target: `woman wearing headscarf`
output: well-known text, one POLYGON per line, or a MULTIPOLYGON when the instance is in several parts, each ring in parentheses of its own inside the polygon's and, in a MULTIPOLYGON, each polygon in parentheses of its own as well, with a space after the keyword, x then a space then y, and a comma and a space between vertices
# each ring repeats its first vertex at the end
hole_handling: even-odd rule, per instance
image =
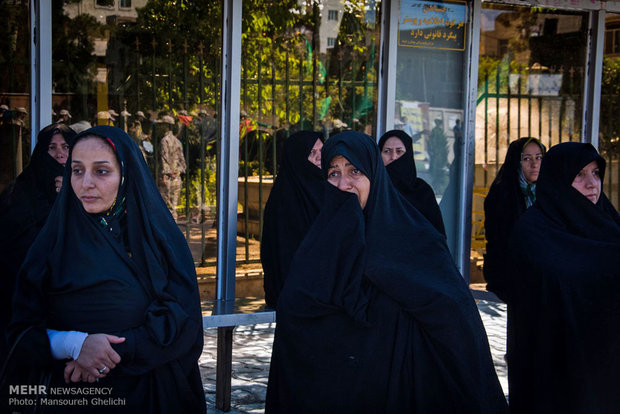
MULTIPOLYGON (((205 402, 197 361, 202 349, 203 340, 200 306, 194 263, 185 240, 160 196, 138 147, 122 129, 98 125, 79 134, 68 161, 63 187, 46 223, 29 252, 20 273, 13 308, 13 319, 9 328, 10 340, 19 339, 12 362, 20 369, 49 370, 51 388, 64 386, 76 390, 60 397, 78 400, 83 397, 79 391, 84 387, 110 390, 104 395, 113 402, 115 412, 205 412, 205 402)), ((88 413, 97 408, 91 405, 87 407, 88 413)))
POLYGON ((385 133, 380 139, 378 143, 384 164, 392 182, 399 192, 430 221, 437 230, 445 236, 445 228, 441 213, 431 186, 422 179, 417 177, 417 173, 414 159, 413 144, 412 138, 405 132, 401 130, 392 130, 385 133))
POLYGON ((486 250, 483 270, 488 289, 505 301, 512 290, 507 284, 508 278, 507 273, 510 269, 507 265, 509 257, 508 241, 513 228, 518 219, 534 202, 536 198, 536 187, 541 161, 545 153, 545 146, 537 138, 525 137, 512 142, 509 146, 504 163, 497 174, 484 201, 486 250))
POLYGON ((17 273, 29 249, 45 222, 57 196, 57 182, 61 182, 68 153, 76 134, 65 124, 51 124, 40 131, 37 138, 37 143, 33 151, 30 163, 18 177, 0 195, 0 272, 2 285, 0 302, 2 306, 1 317, 0 362, 4 359, 6 328, 10 318, 11 300, 14 290, 17 273))
POLYGON ((321 150, 323 143, 321 134, 313 131, 300 131, 290 136, 284 143, 283 154, 279 171, 265 207, 261 247, 261 259, 264 275, 264 287, 267 305, 272 308, 276 307, 278 297, 286 279, 293 255, 319 212, 325 184, 321 171, 321 150))
POLYGON ((605 161, 591 144, 569 142, 553 146, 544 157, 537 185, 536 203, 524 213, 515 226, 510 242, 518 290, 510 296, 510 304, 515 315, 515 342, 517 346, 508 361, 511 413, 617 413, 620 402, 617 386, 620 382, 620 299, 620 216, 603 192, 601 186, 605 173, 605 161))
POLYGON ((331 184, 326 186, 324 203, 318 216, 293 258, 288 279, 278 301, 276 329, 267 394, 266 413, 319 413, 328 412, 351 413, 435 412, 504 413, 506 403, 493 367, 486 336, 476 307, 467 286, 453 263, 443 237, 420 212, 402 198, 391 183, 374 140, 359 132, 343 132, 327 140, 322 153, 322 172, 331 184))

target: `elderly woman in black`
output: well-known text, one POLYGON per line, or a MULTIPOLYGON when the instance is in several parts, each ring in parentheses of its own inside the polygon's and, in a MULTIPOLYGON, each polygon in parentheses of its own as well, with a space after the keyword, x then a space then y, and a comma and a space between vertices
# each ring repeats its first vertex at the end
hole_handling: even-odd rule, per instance
POLYGON ((508 247, 508 241, 513 228, 518 219, 534 202, 536 198, 536 187, 541 161, 545 153, 545 147, 538 139, 527 137, 512 142, 509 146, 504 163, 497 174, 484 201, 485 219, 485 237, 487 241, 483 272, 487 285, 487 289, 497 294, 505 302, 511 291, 507 284, 508 278, 507 273, 510 269, 508 265, 509 252, 508 247))
POLYGON ((620 406, 620 394, 617 389, 620 382, 620 299, 620 216, 602 191, 602 184, 605 173, 605 161, 591 144, 570 142, 556 145, 550 149, 543 160, 537 185, 536 203, 524 213, 515 226, 510 243, 515 269, 515 290, 508 301, 515 315, 515 341, 517 345, 509 360, 510 399, 511 413, 617 413, 620 406))
POLYGON ((378 143, 384 164, 392 182, 401 194, 428 219, 439 232, 445 236, 445 229, 443 219, 433 191, 429 184, 419 177, 418 178, 414 159, 413 144, 412 138, 405 132, 401 130, 392 130, 385 133, 380 139, 378 143))
POLYGON ((11 316, 10 309, 17 273, 30 247, 45 223, 62 183, 62 178, 70 147, 76 135, 74 131, 64 124, 51 124, 39 132, 30 163, 18 177, 0 194, 0 259, 1 295, 0 302, 2 307, 0 327, 0 362, 4 360, 6 328, 11 316))
POLYGON ((261 246, 261 258, 264 274, 264 286, 266 302, 269 307, 275 308, 281 290, 285 281, 293 255, 319 212, 325 184, 321 171, 321 151, 323 142, 321 133, 310 131, 300 131, 285 139, 281 166, 265 207, 261 246))
POLYGON ((390 182, 375 142, 367 135, 355 132, 343 132, 329 139, 323 148, 322 159, 323 172, 329 183, 320 213, 293 258, 288 279, 278 302, 276 331, 267 394, 266 413, 320 413, 327 412, 350 413, 458 412, 469 413, 500 413, 505 411, 506 403, 494 370, 484 329, 469 290, 452 261, 443 236, 410 204, 404 200, 390 182))
MULTIPOLYGON (((63 188, 46 224, 30 250, 20 273, 13 308, 13 318, 9 331, 11 340, 19 339, 13 359, 18 368, 50 371, 50 387, 66 386, 79 391, 58 398, 82 399, 79 389, 87 386, 112 390, 105 395, 114 402, 114 411, 162 413, 177 412, 205 412, 205 403, 197 361, 202 349, 201 313, 194 264, 186 243, 159 194, 138 147, 121 129, 99 125, 78 135, 69 159, 63 188)), ((89 413, 98 407, 88 406, 89 413)), ((54 395, 47 395, 48 401, 54 399, 54 395)))

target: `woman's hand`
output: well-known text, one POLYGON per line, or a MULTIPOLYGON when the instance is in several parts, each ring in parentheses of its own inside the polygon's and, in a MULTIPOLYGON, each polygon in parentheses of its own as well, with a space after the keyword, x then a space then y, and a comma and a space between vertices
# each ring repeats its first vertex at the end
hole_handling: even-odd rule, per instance
MULTIPOLYGON (((122 360, 117 352, 112 348, 111 344, 123 343, 126 339, 112 335, 102 334, 92 334, 87 336, 83 343, 80 353, 76 361, 80 368, 95 379, 102 378, 122 360)), ((84 371, 81 374, 84 379, 84 371)), ((66 376, 67 368, 65 371, 65 380, 66 376)), ((74 375, 70 376, 72 380, 74 375)), ((74 373, 76 368, 74 367, 74 373)))
POLYGON ((90 374, 74 360, 73 360, 66 363, 66 366, 64 372, 64 378, 66 383, 75 382, 80 382, 82 381, 92 383, 98 380, 90 374))

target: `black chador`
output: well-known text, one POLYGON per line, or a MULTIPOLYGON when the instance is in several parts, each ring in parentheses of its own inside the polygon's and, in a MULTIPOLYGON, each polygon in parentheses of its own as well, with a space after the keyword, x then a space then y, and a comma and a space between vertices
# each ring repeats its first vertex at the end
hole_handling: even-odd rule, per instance
MULTIPOLYGON (((14 339, 27 328, 32 327, 21 342, 14 357, 19 368, 51 372, 50 387, 67 387, 62 376, 66 361, 51 359, 45 328, 63 331, 74 330, 89 333, 106 333, 126 338, 125 342, 111 345, 121 357, 121 363, 96 383, 71 383, 76 387, 109 387, 112 391, 109 397, 123 399, 124 404, 112 407, 112 411, 138 413, 205 412, 204 394, 197 362, 202 350, 203 340, 200 305, 194 263, 186 241, 161 198, 138 146, 120 129, 107 126, 98 126, 85 131, 76 137, 76 144, 83 137, 93 135, 101 137, 113 148, 121 168, 121 181, 115 202, 107 213, 87 214, 71 187, 71 169, 65 170, 64 185, 44 227, 27 255, 18 280, 10 338, 14 339)), ((55 407, 63 413, 68 407, 55 407)), ((70 398, 82 398, 79 394, 70 398)))
POLYGON ((326 178, 330 161, 337 155, 342 155, 370 180, 369 198, 363 211, 356 196, 328 184, 320 213, 293 258, 287 282, 280 296, 277 309, 277 324, 268 385, 266 413, 395 413, 418 412, 500 413, 506 410, 506 403, 493 366, 487 340, 479 314, 467 286, 454 265, 443 237, 420 212, 402 198, 389 180, 376 143, 367 135, 355 132, 343 132, 326 141, 322 156, 323 172, 326 178))
POLYGON ((527 209, 526 194, 531 194, 535 199, 535 184, 526 184, 521 172, 521 155, 525 147, 532 142, 539 144, 544 155, 545 147, 535 138, 520 138, 509 145, 505 160, 490 188, 484 202, 485 218, 485 237, 487 241, 483 272, 487 285, 487 289, 497 294, 505 302, 511 290, 506 287, 507 274, 510 270, 509 263, 508 241, 513 228, 518 219, 527 209))
POLYGON ((67 126, 62 124, 53 124, 46 127, 39 132, 36 145, 33 151, 30 163, 18 177, 0 195, 0 278, 1 282, 0 295, 0 301, 2 308, 0 315, 0 361, 4 361, 6 328, 10 318, 10 307, 18 271, 30 247, 45 223, 57 195, 55 183, 55 178, 63 175, 65 167, 47 152, 52 138, 55 134, 61 134, 68 145, 72 145, 76 133, 67 126))
POLYGON ((603 192, 596 205, 570 185, 582 168, 594 160, 598 165, 602 182, 605 175, 605 161, 590 144, 570 142, 553 146, 543 158, 538 181, 536 203, 524 213, 515 226, 510 244, 515 271, 510 287, 513 291, 508 302, 514 315, 513 331, 515 347, 508 353, 508 367, 511 411, 517 413, 617 413, 620 406, 620 394, 617 389, 620 382, 620 265, 620 217, 603 192))
POLYGON ((385 133, 380 139, 378 145, 381 150, 388 138, 395 137, 402 141, 406 151, 401 157, 393 161, 386 166, 387 171, 392 182, 399 192, 430 221, 437 230, 445 236, 445 228, 441 213, 434 192, 429 184, 417 176, 417 172, 415 164, 412 138, 405 132, 401 130, 393 130, 385 133))
POLYGON ((324 190, 325 183, 320 169, 307 159, 317 139, 322 141, 322 135, 318 132, 300 131, 287 138, 284 144, 281 166, 265 207, 261 247, 261 258, 264 274, 264 287, 267 305, 275 309, 281 289, 285 282, 293 255, 319 212, 324 190))

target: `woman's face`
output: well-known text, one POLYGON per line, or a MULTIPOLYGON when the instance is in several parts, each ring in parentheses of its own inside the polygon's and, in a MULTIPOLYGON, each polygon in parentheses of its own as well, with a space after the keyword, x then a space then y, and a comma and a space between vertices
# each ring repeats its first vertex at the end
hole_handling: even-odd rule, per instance
POLYGON ((521 166, 525 179, 531 184, 536 182, 538 178, 541 162, 543 156, 541 147, 535 142, 531 142, 525 146, 522 152, 521 159, 521 166))
POLYGON ((600 198, 601 188, 601 179, 598 165, 596 161, 592 161, 583 168, 575 177, 571 185, 583 195, 591 201, 596 204, 600 198))
POLYGON ((315 165, 319 168, 321 168, 321 150, 323 146, 323 144, 321 140, 317 139, 314 145, 309 154, 308 159, 311 163, 315 165))
POLYGON ((382 149, 381 154, 383 161, 386 166, 400 157, 405 154, 406 150, 404 145, 402 141, 397 137, 393 136, 386 140, 382 149))
POLYGON ((53 135, 48 146, 48 153, 58 162, 64 166, 68 157, 69 147, 61 133, 58 133, 53 135))
POLYGON ((368 199, 370 188, 370 182, 368 178, 347 159, 340 155, 336 155, 330 162, 328 172, 328 182, 342 191, 344 191, 356 194, 360 203, 362 209, 364 209, 368 199))
POLYGON ((106 211, 113 205, 119 189, 121 173, 120 166, 112 148, 100 138, 88 137, 78 141, 73 150, 71 165, 71 184, 74 192, 88 213, 101 213, 106 211))

